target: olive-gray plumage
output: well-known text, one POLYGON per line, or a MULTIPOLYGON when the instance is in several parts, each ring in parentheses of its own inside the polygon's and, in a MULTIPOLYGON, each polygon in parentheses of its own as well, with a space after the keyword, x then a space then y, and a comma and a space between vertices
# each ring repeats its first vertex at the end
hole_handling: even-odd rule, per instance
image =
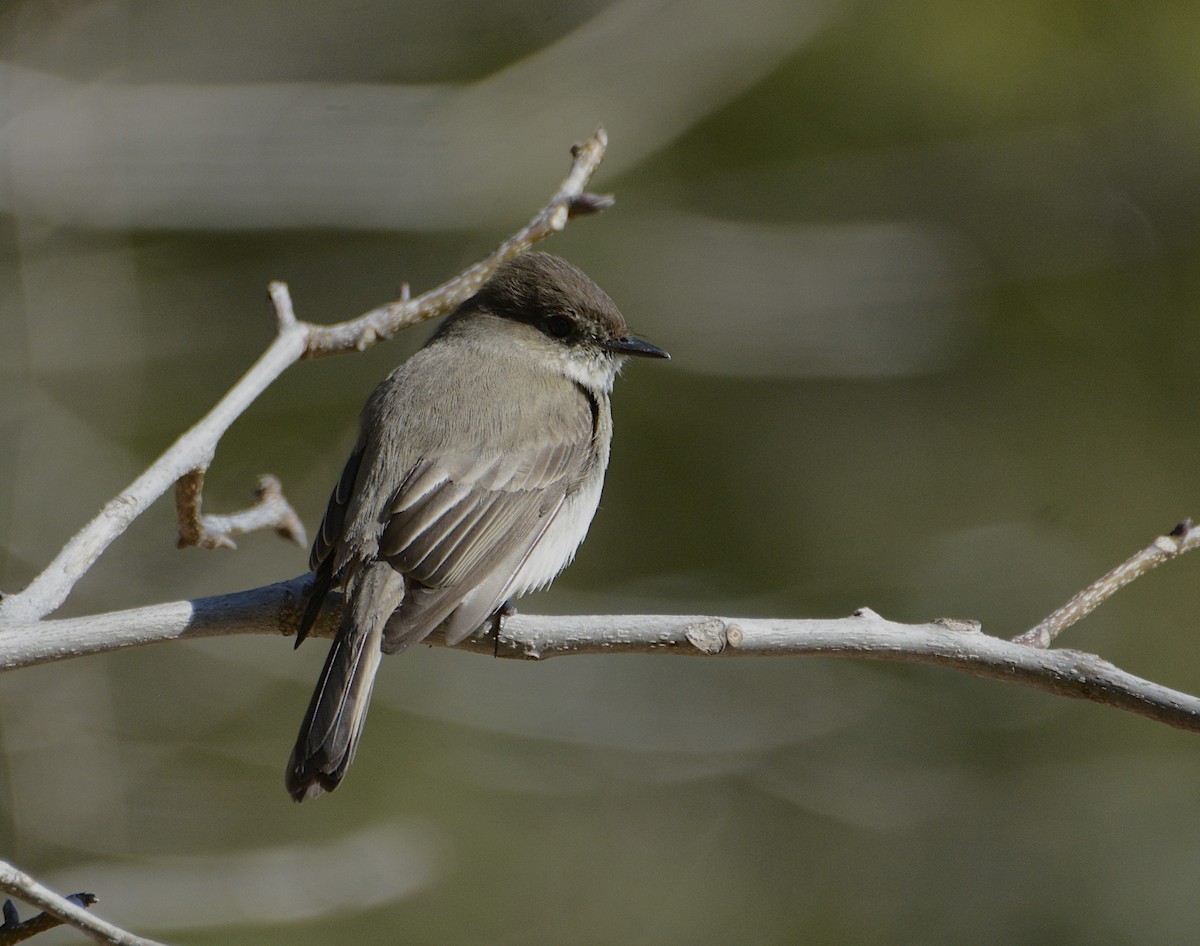
POLYGON ((609 297, 576 267, 548 254, 529 253, 504 264, 476 294, 447 319, 430 341, 379 385, 362 410, 358 441, 332 494, 309 560, 316 577, 296 643, 303 641, 331 587, 342 587, 346 600, 343 621, 326 661, 287 768, 287 789, 297 801, 336 787, 354 755, 381 653, 397 653, 442 626, 448 643, 459 643, 480 628, 507 600, 546 585, 572 560, 597 508, 612 435, 609 392, 624 355, 668 357, 661 349, 628 335, 623 317, 609 297))

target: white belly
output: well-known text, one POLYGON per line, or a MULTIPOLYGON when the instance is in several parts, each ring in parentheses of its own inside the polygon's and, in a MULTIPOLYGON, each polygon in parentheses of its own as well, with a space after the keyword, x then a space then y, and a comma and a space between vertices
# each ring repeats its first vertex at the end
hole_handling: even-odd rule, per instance
POLYGON ((607 390, 593 388, 598 407, 593 456, 591 466, 592 474, 579 489, 568 496, 548 529, 516 574, 505 596, 510 599, 547 586, 573 559, 578 548, 585 538, 600 501, 604 476, 608 464, 612 434, 612 418, 607 390))
POLYGON ((545 587, 572 561, 588 530, 599 503, 603 482, 603 465, 591 482, 567 498, 552 523, 516 574, 506 597, 513 598, 545 587))

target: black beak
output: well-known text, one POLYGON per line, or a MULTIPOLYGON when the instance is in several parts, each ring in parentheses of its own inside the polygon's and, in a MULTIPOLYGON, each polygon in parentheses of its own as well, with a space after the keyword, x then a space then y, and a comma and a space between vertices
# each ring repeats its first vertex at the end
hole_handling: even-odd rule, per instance
POLYGON ((618 354, 639 357, 657 358, 670 360, 670 356, 668 352, 648 342, 633 336, 626 336, 620 338, 612 339, 601 342, 602 347, 607 350, 618 354))

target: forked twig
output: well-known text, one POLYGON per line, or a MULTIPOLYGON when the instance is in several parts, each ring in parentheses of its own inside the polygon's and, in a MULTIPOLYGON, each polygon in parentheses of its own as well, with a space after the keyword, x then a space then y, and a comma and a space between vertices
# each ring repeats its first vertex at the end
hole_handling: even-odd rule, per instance
POLYGON ((1192 520, 1186 519, 1167 534, 1158 537, 1148 546, 1138 552, 1075 595, 1065 604, 1034 627, 1012 639, 1016 643, 1039 648, 1047 648, 1061 632, 1088 615, 1114 594, 1129 583, 1165 562, 1200 546, 1200 530, 1193 526, 1192 520))
POLYGON ((281 484, 277 477, 266 473, 260 477, 255 490, 257 501, 254 506, 236 513, 223 515, 204 515, 201 510, 204 470, 193 470, 179 479, 174 487, 179 528, 178 548, 193 546, 208 549, 224 548, 236 549, 232 535, 270 528, 282 538, 302 547, 307 547, 307 538, 303 523, 284 495, 281 484))

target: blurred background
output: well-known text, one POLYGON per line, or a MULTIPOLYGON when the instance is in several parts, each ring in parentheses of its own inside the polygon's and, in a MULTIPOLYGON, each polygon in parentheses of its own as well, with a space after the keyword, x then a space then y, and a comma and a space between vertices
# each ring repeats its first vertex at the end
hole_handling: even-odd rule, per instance
MULTIPOLYGON (((578 560, 550 591, 521 603, 530 612, 840 616, 866 604, 890 619, 974 618, 1004 637, 1025 630, 1093 578, 1200 508, 1194 384, 1200 195, 1200 5, 1180 2, 849 0, 619 0, 357 3, 14 0, 0 5, 0 589, 19 590, 82 524, 218 399, 272 339, 266 282, 287 280, 301 318, 333 322, 445 279, 481 256, 543 205, 569 167, 569 146, 603 123, 612 145, 592 189, 617 194, 617 206, 542 245, 582 266, 618 301, 634 330, 673 352, 670 364, 631 364, 615 392, 616 440, 604 502, 578 560)), ((532 666, 425 648, 384 663, 358 761, 337 794, 296 808, 283 792, 282 770, 325 650, 267 637, 164 646, 24 670, 0 680, 0 854, 66 892, 95 891, 104 916, 144 934, 188 944, 1188 943, 1200 922, 1200 741, 1127 714, 929 668, 823 659, 727 660, 581 656, 532 666)), ((276 473, 311 531, 353 440, 355 415, 371 387, 429 335, 422 326, 366 353, 293 366, 220 443, 205 497, 210 512, 247 506, 258 473, 276 473)), ((81 614, 253 587, 303 572, 308 554, 269 535, 243 536, 235 553, 177 552, 170 498, 158 502, 95 566, 60 613, 81 614)), ((1060 640, 1174 688, 1199 692, 1196 561, 1184 559, 1142 580, 1060 640)))

